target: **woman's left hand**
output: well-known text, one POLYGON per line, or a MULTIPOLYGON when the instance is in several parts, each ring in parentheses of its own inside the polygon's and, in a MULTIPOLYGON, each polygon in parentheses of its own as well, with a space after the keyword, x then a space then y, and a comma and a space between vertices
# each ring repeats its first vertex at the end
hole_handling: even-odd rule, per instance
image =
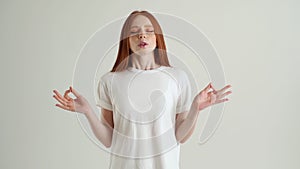
POLYGON ((200 93, 196 95, 194 99, 192 104, 192 108, 197 111, 197 112, 206 108, 212 105, 224 102, 230 100, 227 98, 223 98, 226 96, 232 93, 232 91, 225 91, 231 87, 231 85, 228 85, 223 88, 219 90, 215 90, 210 82, 200 93), (212 89, 212 91, 209 90, 212 89))

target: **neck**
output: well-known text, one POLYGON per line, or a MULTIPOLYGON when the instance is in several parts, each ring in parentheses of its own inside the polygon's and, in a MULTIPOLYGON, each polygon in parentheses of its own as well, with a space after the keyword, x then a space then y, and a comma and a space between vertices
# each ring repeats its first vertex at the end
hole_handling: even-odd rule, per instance
POLYGON ((142 55, 138 55, 133 53, 131 57, 132 67, 136 68, 137 69, 148 70, 159 67, 159 65, 155 63, 154 55, 153 51, 152 53, 142 55))

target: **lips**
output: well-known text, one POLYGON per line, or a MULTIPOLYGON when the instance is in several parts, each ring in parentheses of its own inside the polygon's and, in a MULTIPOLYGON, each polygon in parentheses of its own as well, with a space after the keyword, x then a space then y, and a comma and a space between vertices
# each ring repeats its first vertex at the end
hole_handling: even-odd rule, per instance
POLYGON ((145 42, 141 42, 137 45, 140 47, 144 47, 149 44, 145 42))

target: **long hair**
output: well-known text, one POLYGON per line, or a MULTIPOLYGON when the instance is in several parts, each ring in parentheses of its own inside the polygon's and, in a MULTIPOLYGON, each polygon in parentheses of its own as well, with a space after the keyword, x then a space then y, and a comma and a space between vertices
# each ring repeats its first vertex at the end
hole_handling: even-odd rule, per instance
POLYGON ((156 63, 163 66, 168 66, 170 67, 169 61, 167 56, 166 47, 163 35, 162 30, 158 22, 153 15, 146 11, 133 11, 127 18, 124 24, 123 25, 120 37, 119 47, 116 61, 111 71, 111 72, 115 72, 122 71, 131 66, 132 66, 131 59, 130 55, 133 53, 130 48, 129 40, 130 32, 130 28, 132 23, 134 19, 137 15, 142 15, 148 18, 151 22, 154 28, 154 32, 156 37, 156 47, 154 50, 155 63, 156 63))

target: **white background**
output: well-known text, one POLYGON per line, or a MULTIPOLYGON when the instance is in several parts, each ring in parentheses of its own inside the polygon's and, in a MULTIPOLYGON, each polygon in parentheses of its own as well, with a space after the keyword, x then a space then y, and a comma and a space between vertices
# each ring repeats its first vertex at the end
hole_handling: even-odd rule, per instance
MULTIPOLYGON (((88 38, 98 29, 113 20, 126 16, 132 11, 138 9, 166 13, 183 18, 203 31, 214 45, 217 50, 225 72, 227 83, 233 85, 233 94, 229 97, 230 101, 226 105, 222 121, 214 136, 205 145, 197 145, 198 129, 202 122, 200 114, 198 126, 190 140, 181 146, 181 169, 194 169, 198 168, 213 169, 217 168, 246 169, 296 169, 300 168, 300 131, 298 100, 300 81, 300 72, 298 66, 300 62, 299 49, 300 30, 299 13, 300 4, 297 0, 277 1, 266 0, 248 1, 233 0, 227 1, 177 1, 170 0, 158 1, 129 0, 117 1, 37 1, 32 0, 22 1, 16 1, 0 0, 0 36, 1 102, 0 127, 1 137, 0 168, 21 169, 52 169, 67 168, 78 169, 87 168, 91 169, 108 168, 109 155, 91 142, 82 130, 78 122, 75 114, 61 110, 53 106, 56 102, 52 97, 52 90, 56 89, 62 92, 72 83, 73 72, 77 56, 88 38)), ((201 89, 209 82, 207 78, 199 76, 201 89)))

